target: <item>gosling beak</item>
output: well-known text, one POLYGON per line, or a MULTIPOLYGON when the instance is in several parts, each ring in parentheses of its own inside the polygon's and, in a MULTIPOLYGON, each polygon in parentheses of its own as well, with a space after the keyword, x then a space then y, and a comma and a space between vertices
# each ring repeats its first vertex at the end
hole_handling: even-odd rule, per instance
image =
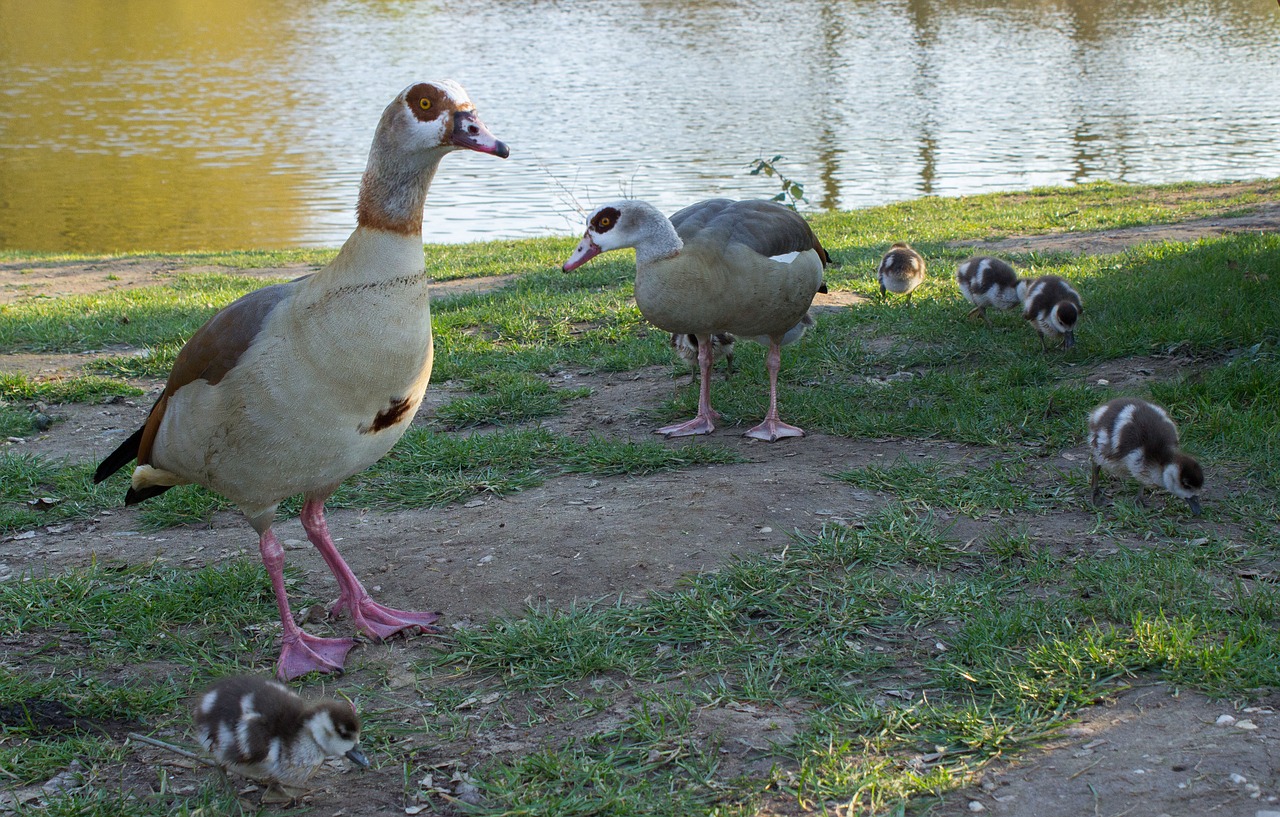
POLYGON ((1192 496, 1186 500, 1193 515, 1197 517, 1201 516, 1202 509, 1200 501, 1198 496, 1192 496))
POLYGON ((1075 345, 1074 330, 1068 330, 1064 336, 1064 349, 1072 349, 1075 345))
POLYGON ((363 768, 369 768, 370 764, 366 756, 357 748, 353 748, 345 753, 345 757, 357 765, 363 768))
POLYGON ((563 272, 569 272, 579 267, 602 252, 601 248, 595 243, 587 233, 582 239, 569 258, 562 266, 563 272))
POLYGON ((473 110, 454 112, 454 126, 450 141, 456 146, 484 153, 488 153, 506 159, 509 155, 509 147, 495 137, 481 121, 473 110))

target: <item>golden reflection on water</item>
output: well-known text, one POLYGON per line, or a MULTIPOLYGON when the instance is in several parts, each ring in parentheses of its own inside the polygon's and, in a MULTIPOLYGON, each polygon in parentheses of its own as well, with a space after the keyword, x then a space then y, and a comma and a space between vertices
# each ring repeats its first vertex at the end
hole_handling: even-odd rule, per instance
POLYGON ((189 249, 279 244, 300 233, 306 210, 287 205, 303 196, 297 175, 277 172, 282 165, 306 163, 306 155, 285 157, 298 148, 279 139, 281 120, 292 115, 298 91, 284 88, 270 67, 288 59, 287 5, 236 0, 212 2, 22 2, 6 2, 0 10, 5 98, 0 105, 5 160, 0 180, 0 246, 69 251, 108 251, 159 248, 189 249))
POLYGON ((429 243, 579 232, 584 208, 629 194, 669 212, 706 196, 769 197, 772 181, 746 173, 751 160, 783 153, 785 174, 803 183, 812 208, 853 208, 929 195, 957 195, 1091 181, 1206 181, 1280 175, 1280 7, 1257 0, 661 0, 396 0, 0 0, 0 249, 85 252, 338 246, 350 232, 358 183, 378 113, 396 91, 418 80, 451 77, 466 86, 488 126, 513 149, 509 161, 464 154, 448 158, 432 189, 424 224, 429 243))

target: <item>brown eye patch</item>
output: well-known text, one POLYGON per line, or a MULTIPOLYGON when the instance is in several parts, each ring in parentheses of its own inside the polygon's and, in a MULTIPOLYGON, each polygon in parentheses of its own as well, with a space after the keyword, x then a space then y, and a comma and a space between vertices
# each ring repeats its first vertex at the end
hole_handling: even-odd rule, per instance
POLYGON ((603 233, 608 231, 616 224, 620 215, 619 211, 615 208, 611 207, 607 207, 597 213, 592 219, 590 225, 593 231, 599 233, 603 233))
POLYGON ((449 99, 441 90, 428 83, 421 83, 412 87, 406 95, 406 103, 411 113, 421 121, 433 121, 449 110, 449 99))

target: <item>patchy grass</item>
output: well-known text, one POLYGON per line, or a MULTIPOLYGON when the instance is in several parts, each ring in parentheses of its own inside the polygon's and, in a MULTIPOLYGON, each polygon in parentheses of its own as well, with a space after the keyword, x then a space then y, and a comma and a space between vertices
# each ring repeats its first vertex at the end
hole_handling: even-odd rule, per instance
MULTIPOLYGON (((635 442, 598 437, 579 439, 556 435, 538 428, 502 430, 460 437, 421 427, 411 428, 388 456, 369 469, 343 483, 326 505, 331 508, 366 508, 384 510, 438 506, 487 494, 504 496, 542 484, 548 477, 567 472, 604 475, 645 474, 700 465, 743 461, 736 453, 716 444, 672 448, 656 441, 635 442)), ((92 483, 93 464, 66 466, 36 456, 0 454, 0 532, 88 516, 119 501, 127 486, 127 468, 98 486, 92 483), (46 496, 57 501, 51 506, 36 501, 46 496)), ((145 524, 157 528, 206 522, 214 512, 232 507, 226 500, 201 486, 177 486, 139 506, 145 524)), ((297 515, 302 505, 297 496, 281 505, 284 515, 297 515)))
MULTIPOLYGON (((884 496, 879 512, 796 534, 782 551, 733 561, 638 602, 539 608, 444 634, 394 667, 357 667, 343 682, 361 709, 376 762, 402 776, 404 803, 452 814, 464 808, 441 792, 439 757, 462 757, 483 801, 470 814, 747 815, 769 810, 885 814, 918 810, 1000 758, 1037 744, 1083 707, 1136 676, 1235 697, 1278 686, 1280 592, 1271 580, 1280 478, 1280 236, 1230 236, 1188 244, 1143 245, 1112 257, 1015 256, 1023 268, 1068 277, 1086 305, 1076 350, 1045 352, 1016 314, 993 315, 994 329, 970 320, 949 275, 968 251, 946 246, 953 239, 1123 226, 1227 213, 1276 196, 1280 185, 1269 181, 1236 187, 1091 185, 1018 194, 917 201, 814 218, 816 229, 843 266, 828 272, 831 287, 874 294, 873 265, 887 244, 909 235, 932 269, 912 308, 893 300, 822 315, 811 333, 784 352, 782 415, 805 427, 848 438, 917 438, 983 447, 955 463, 916 459, 832 469, 836 479, 884 496), (1172 506, 1133 503, 1133 486, 1112 482, 1106 511, 1084 511, 1085 469, 1059 470, 1056 455, 1082 446, 1087 410, 1123 392, 1165 404, 1182 426, 1184 447, 1207 463, 1214 499, 1195 528, 1172 506), (1040 522, 1065 510, 1093 515, 1106 547, 1067 551, 1040 522), (1137 356, 1180 363, 1121 392, 1091 374, 1099 365, 1137 356), (752 724, 750 751, 726 745, 725 718, 752 724), (518 747, 479 759, 478 741, 518 747)), ((436 304, 437 378, 461 382, 470 394, 443 407, 432 427, 413 428, 383 461, 344 484, 330 505, 379 509, 421 507, 525 489, 564 472, 635 475, 739 459, 714 441, 636 441, 556 435, 530 425, 583 395, 552 385, 564 370, 621 371, 671 363, 665 335, 645 325, 631 302, 631 261, 605 257, 568 276, 555 269, 572 243, 568 239, 428 248, 433 278, 516 272, 521 277, 497 292, 448 298, 436 304)), ((223 671, 271 671, 275 612, 261 567, 251 557, 200 570, 102 565, 0 582, 0 637, 24 651, 0 669, 0 706, 47 700, 73 724, 62 733, 7 719, 0 737, 0 775, 20 786, 41 783, 77 759, 95 771, 119 767, 121 728, 182 729, 185 698, 223 671)), ((0 307, 0 349, 74 352, 116 343, 152 350, 149 356, 108 360, 97 370, 118 377, 162 377, 182 340, 216 308, 262 282, 232 275, 190 276, 145 291, 0 307)), ((0 531, 13 532, 89 515, 118 502, 126 476, 92 487, 89 466, 7 455, 0 459, 0 531)), ((106 771, 96 792, 54 797, 42 813, 145 814, 239 812, 238 802, 211 787, 176 796, 159 781, 143 797, 111 787, 106 771)), ((743 342, 736 375, 713 383, 713 400, 729 424, 762 416, 766 393, 762 350, 743 342)), ((143 505, 142 519, 157 528, 207 519, 224 502, 206 490, 183 486, 143 505)), ((654 414, 676 418, 692 412, 697 391, 688 387, 654 414)), ((67 399, 100 400, 91 381, 67 399)), ((15 390, 64 387, 11 380, 15 390)))

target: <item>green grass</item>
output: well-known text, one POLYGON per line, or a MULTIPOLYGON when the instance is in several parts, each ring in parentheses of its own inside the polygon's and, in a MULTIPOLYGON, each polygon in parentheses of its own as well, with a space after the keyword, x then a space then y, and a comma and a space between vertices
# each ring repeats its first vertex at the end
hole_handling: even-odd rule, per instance
MULTIPOLYGON (((375 767, 402 783, 406 802, 461 808, 439 794, 439 758, 462 757, 483 801, 477 815, 751 815, 762 810, 915 814, 998 759, 1036 745, 1101 696, 1132 683, 1154 681, 1243 699, 1280 686, 1280 591, 1269 581, 1280 503, 1280 236, 1246 235, 1135 247, 1113 256, 1013 255, 1020 267, 1070 278, 1085 300, 1077 348, 1046 353, 1016 313, 972 322, 950 276, 970 250, 947 241, 1136 225, 1231 213, 1277 197, 1280 182, 1269 180, 1235 187, 1093 185, 956 199, 931 198, 812 219, 840 266, 826 274, 831 288, 875 295, 873 266, 889 243, 908 237, 929 261, 930 277, 908 308, 897 299, 821 314, 810 334, 784 351, 781 412, 791 423, 868 446, 882 438, 929 440, 937 455, 882 462, 855 457, 831 467, 830 478, 878 495, 878 512, 795 534, 780 551, 737 559, 638 601, 584 599, 476 623, 388 654, 358 651, 341 686, 360 706, 375 767), (1088 506, 1084 415, 1119 393, 1149 397, 1168 408, 1209 475, 1205 518, 1192 521, 1179 502, 1135 503, 1135 485, 1113 481, 1105 508, 1088 506), (1122 387, 1097 381, 1113 364, 1154 370, 1122 387), (1072 518, 1091 544, 1068 541, 1046 519, 1072 518), (483 758, 474 749, 506 742, 522 748, 483 758), (731 743, 744 723, 758 727, 750 747, 731 743)), ((379 510, 427 507, 523 490, 567 473, 633 477, 742 459, 714 439, 670 441, 556 434, 535 425, 587 398, 578 375, 672 365, 665 334, 646 325, 632 302, 632 260, 618 253, 568 275, 557 270, 573 240, 548 239, 427 248, 428 274, 437 280, 516 272, 499 291, 435 299, 436 380, 465 390, 373 467, 343 484, 330 506, 379 510)), ((182 730, 186 699, 217 673, 271 670, 275 612, 265 574, 251 555, 201 570, 100 564, 0 582, 0 638, 23 645, 18 661, 0 666, 0 704, 47 700, 75 719, 151 731, 182 730)), ((0 351, 77 352, 123 344, 149 353, 99 360, 93 377, 56 381, 3 377, 5 401, 95 402, 126 388, 119 378, 163 378, 184 338, 221 305, 263 282, 234 274, 235 267, 324 262, 327 253, 188 255, 189 263, 228 267, 229 274, 185 274, 150 290, 0 306, 0 351)), ((0 454, 0 530, 5 536, 89 517, 118 504, 127 476, 93 487, 90 464, 13 454, 0 454)), ((40 784, 78 758, 105 781, 123 765, 121 744, 90 728, 52 735, 27 725, 0 731, 0 777, 17 785, 40 784)), ((215 786, 177 796, 157 773, 153 794, 138 798, 110 786, 53 800, 43 813, 140 814, 238 812, 238 804, 215 786)), ((763 350, 742 342, 733 378, 713 381, 713 398, 728 431, 765 413, 763 350)), ((144 503, 137 518, 150 529, 205 521, 225 500, 189 485, 144 503)), ((655 424, 692 413, 697 390, 672 384, 674 398, 645 408, 655 424)), ((4 429, 31 422, 23 406, 0 410, 4 429)), ((9 539, 16 552, 40 543, 9 539)))
POLYGON ((40 400, 51 403, 73 403, 96 402, 108 397, 123 396, 137 396, 144 393, 141 389, 111 378, 96 376, 84 376, 53 380, 35 380, 19 374, 0 373, 0 400, 40 400))
MULTIPOLYGON (((913 463, 900 460, 888 467, 873 465, 836 474, 837 478, 854 486, 893 494, 920 508, 942 507, 976 518, 991 512, 1043 511, 1061 506, 1057 500, 1065 491, 1057 478, 1037 479, 1028 461, 1000 461, 984 466, 950 467, 936 459, 913 463)), ((1082 499, 1078 494, 1066 498, 1076 505, 1082 499)))

